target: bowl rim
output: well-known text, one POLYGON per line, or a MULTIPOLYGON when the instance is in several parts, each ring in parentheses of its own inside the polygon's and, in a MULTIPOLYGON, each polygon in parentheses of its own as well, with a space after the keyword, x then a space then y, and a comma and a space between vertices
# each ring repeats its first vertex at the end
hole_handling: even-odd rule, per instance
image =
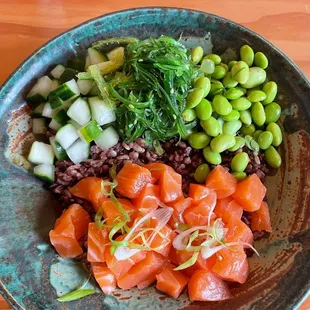
MULTIPOLYGON (((151 10, 156 11, 180 11, 195 12, 221 20, 238 27, 252 35, 254 35, 260 40, 264 41, 268 47, 276 51, 290 65, 303 81, 310 90, 310 80, 303 71, 299 68, 295 62, 280 49, 277 47, 267 39, 249 28, 229 19, 219 15, 199 10, 180 7, 160 6, 143 6, 145 7, 126 8, 128 9, 119 10, 106 13, 87 20, 58 34, 33 51, 33 52, 20 63, 4 81, 0 86, 0 95, 6 88, 16 73, 39 52, 47 47, 52 42, 72 31, 83 27, 88 24, 109 16, 114 15, 139 11, 151 10)), ((14 298, 6 288, 0 279, 0 291, 1 295, 9 304, 14 309, 25 309, 14 298)), ((296 303, 293 307, 294 310, 298 310, 300 306, 310 295, 310 278, 309 280, 309 287, 300 290, 297 296, 295 296, 296 303)))

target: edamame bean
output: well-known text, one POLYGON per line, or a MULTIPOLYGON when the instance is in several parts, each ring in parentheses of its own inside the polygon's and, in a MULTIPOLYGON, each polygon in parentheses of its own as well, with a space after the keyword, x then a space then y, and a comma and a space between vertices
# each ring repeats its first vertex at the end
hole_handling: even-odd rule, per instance
POLYGON ((214 71, 211 76, 213 76, 211 77, 218 80, 224 78, 227 72, 225 68, 226 67, 224 67, 220 65, 219 65, 215 67, 214 71))
POLYGON ((217 119, 219 118, 219 114, 217 112, 213 111, 212 114, 213 117, 217 119))
POLYGON ((233 121, 225 122, 223 126, 223 133, 228 134, 235 136, 237 132, 238 132, 242 125, 242 122, 239 120, 235 120, 237 121, 233 121))
POLYGON ((247 174, 244 172, 232 172, 232 174, 237 180, 238 181, 242 181, 247 178, 247 174))
POLYGON ((205 183, 207 177, 210 172, 210 168, 208 164, 204 163, 206 164, 202 164, 196 168, 194 175, 195 180, 199 183, 205 183))
POLYGON ((215 65, 219 65, 221 62, 221 57, 219 55, 215 54, 209 54, 202 59, 211 59, 214 63, 215 65))
POLYGON ((272 146, 270 146, 265 152, 265 157, 268 164, 273 168, 278 168, 281 166, 282 160, 280 155, 276 149, 272 146))
POLYGON ((271 81, 269 82, 268 82, 263 86, 262 90, 266 95, 266 97, 263 101, 262 99, 262 104, 265 105, 269 104, 274 101, 275 98, 277 94, 277 84, 275 82, 271 81))
POLYGON ((195 149, 202 149, 206 147, 210 142, 211 138, 206 134, 202 132, 198 132, 196 133, 192 133, 189 137, 188 141, 191 147, 192 147, 195 149))
POLYGON ((220 132, 218 133, 222 134, 223 133, 223 129, 224 121, 220 116, 217 120, 219 122, 220 126, 220 132))
POLYGON ((190 109, 189 108, 185 109, 182 113, 182 117, 185 122, 190 122, 194 120, 195 118, 196 120, 196 113, 194 109, 190 109))
POLYGON ((232 106, 229 102, 224 96, 220 95, 216 95, 213 99, 212 104, 214 110, 220 115, 225 115, 229 114, 232 110, 232 106))
POLYGON ((266 130, 272 133, 273 137, 272 145, 277 147, 278 146, 281 144, 283 139, 282 134, 281 127, 280 129, 279 125, 273 122, 272 122, 267 125, 266 130))
POLYGON ((273 140, 273 136, 271 132, 267 131, 263 131, 259 136, 257 141, 259 145, 260 148, 264 150, 268 149, 271 145, 273 140))
POLYGON ((249 157, 247 153, 243 152, 236 154, 233 158, 231 162, 231 167, 232 171, 239 172, 243 172, 246 168, 249 162, 249 157))
POLYGON ((253 139, 257 142, 258 139, 261 133, 263 133, 263 130, 256 130, 254 134, 253 135, 253 139))
POLYGON ((200 121, 200 124, 207 134, 208 135, 212 137, 213 137, 217 136, 220 132, 220 125, 218 121, 218 120, 211 116, 211 117, 206 120, 204 120, 200 121))
POLYGON ((223 82, 223 85, 227 88, 231 88, 235 87, 238 83, 237 81, 232 78, 232 76, 231 72, 228 72, 225 76, 222 82, 223 82))
POLYGON ((228 151, 233 152, 234 152, 241 148, 245 145, 245 140, 244 138, 240 136, 236 136, 235 138, 235 142, 234 146, 228 149, 228 151))
POLYGON ((248 125, 244 125, 242 126, 240 131, 242 135, 246 136, 246 135, 250 136, 254 136, 252 135, 254 134, 256 129, 254 125, 252 124, 248 125))
POLYGON ((268 66, 268 58, 261 52, 257 52, 256 54, 255 52, 254 61, 255 65, 263 69, 266 69, 268 66))
POLYGON ((211 164, 217 165, 221 164, 222 161, 220 153, 212 151, 210 147, 207 147, 203 149, 203 153, 205 160, 211 164))
POLYGON ((203 56, 203 54, 204 52, 202 47, 200 46, 196 46, 198 47, 193 48, 192 53, 192 60, 194 64, 198 64, 201 60, 203 56))
POLYGON ((249 78, 249 66, 243 61, 239 61, 232 67, 231 72, 232 76, 238 83, 243 84, 247 82, 249 78))
POLYGON ((245 111, 240 111, 240 120, 241 120, 243 124, 248 125, 250 125, 252 122, 252 118, 251 114, 249 110, 243 110, 245 111))
POLYGON ((245 62, 249 67, 252 66, 254 59, 254 52, 252 48, 248 45, 243 45, 240 49, 240 56, 241 60, 245 62))
POLYGON ((211 88, 209 94, 210 96, 214 96, 218 94, 220 94, 224 91, 224 87, 222 83, 218 81, 215 83, 211 83, 211 88))
POLYGON ((238 89, 242 91, 244 95, 247 93, 247 89, 244 88, 240 86, 238 86, 234 88, 238 89))
POLYGON ((263 91, 257 90, 255 90, 251 92, 247 97, 248 100, 254 103, 257 102, 261 101, 265 99, 266 99, 266 95, 263 91))
POLYGON ((213 73, 215 68, 215 66, 214 62, 210 59, 203 59, 200 68, 204 73, 208 75, 213 73))
POLYGON ((272 122, 277 122, 279 119, 281 115, 281 109, 280 105, 275 102, 273 102, 265 106, 266 122, 266 124, 268 124, 272 122))
POLYGON ((194 88, 193 91, 190 92, 187 97, 187 103, 186 108, 193 108, 197 106, 201 101, 204 97, 204 90, 200 88, 194 88))
POLYGON ((235 100, 238 99, 244 95, 243 91, 237 88, 230 88, 230 89, 226 91, 224 95, 227 99, 231 100, 235 100))
POLYGON ((210 102, 206 99, 202 99, 200 103, 195 107, 196 114, 200 120, 206 120, 210 118, 212 114, 212 107, 210 102))
POLYGON ((228 65, 228 69, 231 70, 232 68, 237 62, 236 60, 233 60, 229 62, 228 65))
POLYGON ((259 102, 255 102, 257 103, 254 103, 251 110, 252 116, 253 121, 254 121, 257 126, 263 126, 266 120, 266 116, 265 111, 263 105, 259 102))
POLYGON ((253 91, 257 90, 261 90, 260 86, 257 86, 250 89, 248 89, 247 88, 246 93, 248 97, 253 91))
POLYGON ((206 97, 210 91, 211 87, 211 83, 209 79, 210 78, 204 77, 198 77, 194 83, 194 88, 200 88, 204 90, 204 97, 206 97))
POLYGON ((246 110, 250 108, 252 104, 251 103, 248 99, 244 97, 241 97, 235 100, 231 101, 231 106, 232 104, 233 109, 240 111, 242 111, 246 110))
POLYGON ((222 133, 224 134, 221 134, 212 139, 210 146, 211 146, 211 150, 214 152, 220 153, 232 147, 235 143, 235 137, 232 135, 226 134, 222 133))
POLYGON ((249 77, 246 83, 241 83, 241 86, 247 89, 255 87, 265 82, 266 78, 266 71, 258 67, 251 67, 249 70, 249 77))
POLYGON ((237 121, 240 117, 240 115, 239 111, 233 109, 230 113, 224 116, 224 115, 220 117, 225 121, 229 122, 233 121, 237 121))

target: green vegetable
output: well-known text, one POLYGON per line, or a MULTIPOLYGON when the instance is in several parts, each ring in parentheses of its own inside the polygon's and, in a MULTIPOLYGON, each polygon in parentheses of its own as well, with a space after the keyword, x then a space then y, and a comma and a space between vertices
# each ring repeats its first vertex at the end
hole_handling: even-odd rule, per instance
POLYGON ((283 140, 281 128, 280 129, 279 125, 273 122, 270 122, 266 128, 266 130, 272 133, 273 138, 272 145, 277 147, 278 146, 282 143, 282 138, 283 140))
POLYGON ((226 68, 224 66, 218 65, 217 65, 214 70, 214 71, 211 76, 213 78, 218 80, 224 78, 227 72, 226 68))
POLYGON ((254 52, 252 48, 248 45, 243 45, 240 49, 240 56, 241 60, 245 62, 249 67, 252 66, 254 59, 254 52))
POLYGON ((200 68, 200 70, 203 72, 208 75, 213 73, 215 69, 215 65, 213 61, 210 59, 203 59, 200 68))
POLYGON ((213 100, 212 105, 215 111, 220 115, 225 115, 229 114, 232 110, 232 106, 229 102, 224 96, 220 95, 216 95, 213 100))
POLYGON ((262 99, 262 104, 265 105, 269 104, 274 101, 275 98, 277 94, 277 84, 275 82, 271 81, 269 82, 268 82, 263 86, 262 90, 266 95, 266 97, 263 101, 262 99))
POLYGON ((99 125, 95 120, 93 120, 83 127, 78 130, 78 132, 80 136, 85 142, 89 143, 97 138, 103 131, 99 125))
POLYGON ((198 64, 201 60, 203 56, 203 54, 204 52, 202 47, 200 46, 195 47, 192 51, 192 60, 194 64, 198 64))
POLYGON ((247 89, 249 89, 255 87, 264 83, 266 79, 266 71, 258 67, 251 67, 249 70, 249 75, 248 79, 245 83, 241 83, 241 86, 247 89))
POLYGON ((236 100, 243 96, 244 94, 244 93, 241 89, 237 88, 230 88, 230 89, 226 91, 224 95, 227 99, 232 100, 236 100))
POLYGON ((237 62, 236 60, 233 60, 229 62, 228 65, 228 69, 231 70, 232 68, 237 62))
POLYGON ((212 114, 212 107, 210 102, 206 99, 202 99, 200 103, 195 107, 195 110, 197 115, 200 120, 206 120, 210 118, 212 114))
POLYGON ((238 180, 236 181, 241 181, 247 178, 247 174, 244 172, 232 172, 232 175, 238 180))
POLYGON ((78 289, 76 290, 58 298, 56 299, 60 302, 67 302, 76 300, 87 296, 92 294, 96 292, 94 289, 78 289))
POLYGON ((225 122, 223 126, 223 133, 227 134, 231 134, 231 135, 235 136, 237 132, 238 132, 242 125, 242 122, 239 120, 235 120, 237 121, 233 121, 225 122))
POLYGON ((239 172, 243 172, 246 168, 249 162, 249 157, 247 153, 243 152, 236 154, 233 158, 231 162, 231 167, 232 171, 239 172))
POLYGON ((266 120, 266 116, 265 111, 263 105, 259 102, 255 102, 257 103, 254 103, 251 110, 252 116, 253 121, 254 121, 257 126, 263 126, 266 120))
POLYGON ((221 57, 219 55, 215 54, 209 54, 202 59, 211 59, 214 63, 215 65, 219 65, 221 62, 221 57))
POLYGON ((254 61, 255 65, 263 69, 266 69, 268 66, 268 60, 266 56, 261 52, 257 52, 256 54, 255 52, 254 61))
POLYGON ((260 136, 261 133, 263 133, 263 130, 256 130, 254 134, 253 133, 253 138, 256 142, 257 141, 259 136, 260 136))
POLYGON ((257 142, 249 135, 246 135, 245 138, 245 143, 247 147, 251 150, 255 152, 259 152, 259 146, 257 142))
POLYGON ((191 147, 195 148, 196 149, 202 149, 208 145, 210 143, 211 139, 208 135, 202 132, 197 132, 199 133, 194 133, 190 135, 188 141, 191 147))
POLYGON ((210 145, 213 152, 221 153, 222 152, 230 148, 235 145, 235 137, 232 135, 222 133, 224 134, 221 134, 212 139, 211 143, 210 145))
POLYGON ((240 136, 236 136, 235 139, 235 143, 233 147, 232 145, 232 147, 228 149, 228 151, 233 152, 234 152, 241 148, 245 145, 245 140, 244 138, 240 136))
POLYGON ((252 136, 254 134, 255 130, 256 130, 254 125, 252 124, 248 125, 242 125, 241 129, 240 131, 242 135, 247 136, 245 135, 252 136))
POLYGON ((207 177, 210 172, 210 168, 208 164, 201 164, 200 167, 199 165, 195 171, 194 176, 195 180, 199 183, 205 183, 207 177))
POLYGON ((265 131, 261 133, 258 138, 257 141, 259 145, 260 149, 264 150, 268 149, 271 145, 273 141, 273 137, 272 133, 268 131, 265 131))
POLYGON ((233 109, 230 113, 226 115, 222 115, 221 118, 225 121, 229 121, 227 122, 233 121, 237 121, 240 117, 240 113, 236 110, 233 109))
POLYGON ((222 160, 221 156, 219 152, 215 152, 208 146, 203 149, 203 153, 205 160, 211 164, 217 165, 221 164, 222 160))
POLYGON ((265 152, 265 157, 268 164, 273 168, 278 168, 281 166, 282 162, 281 156, 280 155, 276 149, 272 146, 270 146, 265 152))
POLYGON ((194 83, 194 88, 200 88, 204 90, 204 97, 206 97, 210 91, 211 87, 211 84, 209 78, 205 77, 199 77, 194 83))
POLYGON ((220 132, 221 127, 217 119, 216 119, 212 116, 206 120, 200 121, 200 124, 203 128, 207 134, 209 136, 213 137, 217 136, 220 132))
POLYGON ((252 122, 252 118, 251 114, 249 110, 243 110, 245 111, 240 111, 240 120, 241 120, 243 124, 248 125, 250 125, 252 122))
POLYGON ((248 100, 254 103, 257 102, 261 101, 265 99, 266 99, 266 95, 263 91, 257 90, 255 90, 251 92, 247 97, 248 100))
POLYGON ((226 89, 227 88, 232 88, 238 85, 238 83, 234 78, 233 80, 232 73, 230 72, 228 72, 225 76, 222 82, 226 89))
POLYGON ((268 124, 272 122, 277 122, 279 119, 281 115, 281 109, 280 105, 275 102, 273 102, 265 106, 266 122, 266 124, 268 124))
POLYGON ((221 94, 224 90, 225 89, 222 83, 218 81, 214 82, 211 83, 210 93, 209 91, 209 96, 214 96, 218 94, 221 94))
POLYGON ((182 116, 185 122, 190 122, 196 119, 196 113, 194 109, 190 109, 188 108, 183 111, 182 116))
POLYGON ((200 88, 196 88, 188 94, 187 99, 187 103, 186 107, 189 108, 193 108, 197 106, 201 101, 204 97, 204 90, 200 88))
POLYGON ((232 67, 231 72, 232 76, 238 83, 242 84, 247 82, 249 78, 249 66, 243 61, 239 61, 232 67))
POLYGON ((251 103, 248 99, 244 97, 239 97, 241 98, 232 101, 231 104, 233 108, 234 109, 240 111, 246 110, 251 107, 252 104, 251 103))

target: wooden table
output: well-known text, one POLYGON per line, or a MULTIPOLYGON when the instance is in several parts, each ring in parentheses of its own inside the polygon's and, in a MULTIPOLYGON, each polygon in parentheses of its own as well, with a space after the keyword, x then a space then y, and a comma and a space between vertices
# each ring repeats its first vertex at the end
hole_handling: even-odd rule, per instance
MULTIPOLYGON (((194 0, 152 0, 130 0, 126 1, 104 0, 62 0, 0 0, 0 85, 13 70, 29 55, 44 43, 65 30, 89 19, 109 12, 133 7, 152 6, 174 6, 201 10, 216 14, 238 22, 264 36, 281 49, 310 77, 310 0, 194 0)), ((310 310, 310 297, 298 310, 310 310)), ((4 300, 0 298, 0 309, 11 309, 4 300)))

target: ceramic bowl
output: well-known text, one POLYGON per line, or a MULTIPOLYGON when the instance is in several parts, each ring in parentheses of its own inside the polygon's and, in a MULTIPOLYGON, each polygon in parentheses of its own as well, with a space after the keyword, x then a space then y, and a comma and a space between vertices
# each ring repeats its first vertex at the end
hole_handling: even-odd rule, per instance
POLYGON ((46 44, 29 57, 6 81, 0 91, 0 291, 14 309, 184 309, 293 309, 307 293, 310 286, 310 112, 309 104, 310 92, 309 81, 295 64, 279 50, 263 38, 251 31, 226 19, 203 12, 172 8, 142 8, 113 13, 96 18, 67 31, 46 44), (267 178, 268 200, 274 233, 254 243, 261 256, 250 258, 251 273, 247 282, 243 285, 234 285, 231 290, 235 298, 225 302, 190 303, 186 294, 175 300, 164 295, 152 288, 141 291, 135 289, 125 292, 118 292, 113 295, 95 294, 78 301, 65 304, 57 303, 56 288, 59 293, 63 293, 78 285, 82 271, 77 264, 58 259, 48 240, 48 233, 61 211, 55 198, 44 188, 43 183, 25 170, 29 165, 24 158, 33 139, 29 123, 28 109, 23 99, 36 79, 50 70, 55 64, 64 63, 77 55, 84 55, 88 46, 96 40, 109 37, 132 36, 140 38, 157 37, 163 34, 178 37, 182 34, 183 41, 187 46, 202 45, 208 50, 212 41, 214 51, 221 54, 229 48, 239 49, 243 44, 250 44, 255 51, 261 51, 267 55, 270 61, 268 77, 279 84, 278 100, 283 110, 282 123, 286 134, 282 148, 283 164, 275 175, 267 178))

